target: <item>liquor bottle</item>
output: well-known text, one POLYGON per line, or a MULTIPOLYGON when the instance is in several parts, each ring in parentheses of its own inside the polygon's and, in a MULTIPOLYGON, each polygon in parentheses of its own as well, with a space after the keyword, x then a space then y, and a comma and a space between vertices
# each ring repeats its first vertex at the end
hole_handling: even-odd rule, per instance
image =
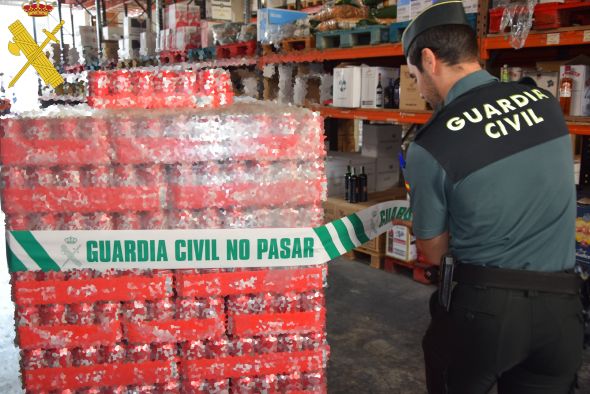
POLYGON ((365 167, 361 165, 361 173, 358 177, 359 191, 359 196, 358 201, 360 202, 364 202, 368 201, 368 177, 365 172, 365 167))
POLYGON ((394 83, 393 103, 393 107, 394 109, 398 109, 400 105, 400 78, 397 78, 394 83))
POLYGON ((351 173, 351 167, 350 163, 347 167, 347 171, 344 178, 345 184, 345 200, 347 201, 351 200, 349 198, 350 183, 351 173))
POLYGON ((381 82, 381 75, 379 72, 378 77, 378 81, 376 89, 376 99, 375 103, 377 108, 383 108, 384 97, 383 96, 383 88, 381 82))
POLYGON ((394 88, 395 90, 394 84, 394 80, 390 78, 389 81, 389 85, 385 88, 384 99, 384 108, 394 108, 394 88))
POLYGON ((349 190, 349 202, 352 203, 357 203, 358 201, 358 178, 356 174, 356 170, 353 166, 352 168, 352 172, 350 177, 349 190))
POLYGON ((571 74, 571 66, 565 66, 564 74, 561 78, 559 92, 559 100, 561 109, 565 116, 570 114, 571 104, 573 85, 573 80, 571 74))
POLYGON ((510 82, 510 76, 508 66, 507 64, 504 64, 501 69, 501 82, 510 82))

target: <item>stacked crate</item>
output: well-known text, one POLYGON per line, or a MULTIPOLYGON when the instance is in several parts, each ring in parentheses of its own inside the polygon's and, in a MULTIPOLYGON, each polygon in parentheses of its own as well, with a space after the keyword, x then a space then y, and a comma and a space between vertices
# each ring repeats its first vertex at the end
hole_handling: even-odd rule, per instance
POLYGON ((63 230, 62 260, 39 253, 26 254, 18 245, 33 241, 29 232, 10 232, 13 299, 16 305, 17 342, 21 350, 23 384, 28 392, 125 393, 184 393, 325 392, 325 367, 328 351, 325 337, 324 266, 272 269, 111 270, 99 271, 76 269, 79 246, 67 230, 133 230, 277 227, 311 227, 321 225, 325 184, 322 119, 306 110, 268 104, 251 103, 211 109, 159 109, 59 110, 36 117, 3 120, 0 153, 2 164, 2 202, 9 230, 63 230))

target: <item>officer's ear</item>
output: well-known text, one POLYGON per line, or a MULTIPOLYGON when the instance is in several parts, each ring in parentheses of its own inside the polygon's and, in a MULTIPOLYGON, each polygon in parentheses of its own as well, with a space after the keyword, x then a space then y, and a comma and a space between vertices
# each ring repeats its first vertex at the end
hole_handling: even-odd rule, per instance
POLYGON ((437 70, 438 64, 438 60, 435 55, 433 51, 429 48, 423 48, 422 51, 422 66, 424 71, 431 75, 435 74, 437 70))

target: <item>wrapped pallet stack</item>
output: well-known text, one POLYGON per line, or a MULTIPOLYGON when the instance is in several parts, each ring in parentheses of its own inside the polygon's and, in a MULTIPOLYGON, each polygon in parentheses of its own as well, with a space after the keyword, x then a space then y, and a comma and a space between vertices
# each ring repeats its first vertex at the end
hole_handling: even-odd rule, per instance
MULTIPOLYGON (((307 110, 269 104, 249 103, 220 106, 231 101, 231 90, 217 82, 196 90, 209 89, 209 100, 194 100, 177 92, 171 109, 160 104, 130 103, 127 109, 106 90, 96 101, 101 109, 53 109, 34 116, 2 120, 2 205, 7 217, 8 254, 16 312, 17 342, 21 352, 23 387, 30 393, 311 393, 326 392, 325 369, 329 350, 325 335, 325 266, 273 267, 230 268, 217 237, 194 239, 194 229, 239 232, 242 228, 313 227, 322 224, 325 183, 322 118, 307 110), (163 240, 171 229, 187 233, 168 248, 163 240), (92 241, 81 241, 90 232, 92 241), (168 269, 171 263, 184 269, 168 269)), ((270 243, 266 252, 282 255, 286 247, 270 243)), ((246 252, 237 241, 233 253, 236 259, 246 252)), ((193 75, 195 81, 207 80, 203 75, 193 75)), ((298 255, 293 247, 291 257, 298 255)))

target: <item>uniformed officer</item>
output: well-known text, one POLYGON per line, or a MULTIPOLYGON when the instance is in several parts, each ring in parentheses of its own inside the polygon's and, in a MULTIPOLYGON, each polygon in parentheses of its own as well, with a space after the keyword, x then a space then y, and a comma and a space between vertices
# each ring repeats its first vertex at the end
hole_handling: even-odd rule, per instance
MULTIPOLYGON (((431 301, 432 320, 423 341, 427 380, 429 393, 487 393, 497 382, 499 393, 531 394, 573 393, 576 373, 581 363, 583 332, 578 277, 565 271, 574 267, 575 193, 571 140, 559 105, 549 92, 533 86, 516 83, 502 83, 479 66, 476 35, 468 24, 461 1, 447 1, 430 6, 409 25, 401 39, 410 72, 415 79, 422 95, 436 110, 431 119, 417 134, 407 153, 404 175, 409 186, 413 213, 413 230, 418 240, 417 245, 427 262, 438 264, 447 252, 456 260, 452 280, 455 284, 450 303, 435 294, 431 301)), ((452 268, 442 280, 449 285, 452 268)))

